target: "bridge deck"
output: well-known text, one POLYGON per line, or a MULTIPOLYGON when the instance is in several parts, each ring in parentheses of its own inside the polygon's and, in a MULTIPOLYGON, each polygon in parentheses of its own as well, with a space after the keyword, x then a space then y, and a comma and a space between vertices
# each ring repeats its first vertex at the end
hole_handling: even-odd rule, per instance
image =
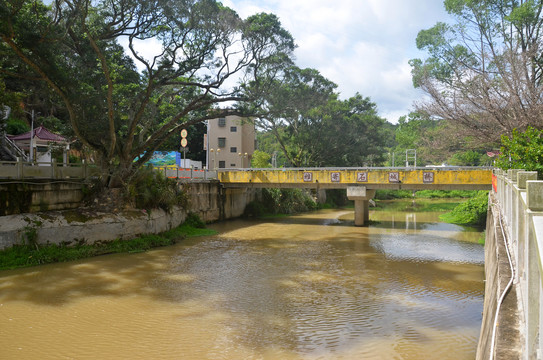
POLYGON ((220 182, 226 187, 251 187, 300 188, 346 188, 350 186, 364 186, 369 189, 396 189, 419 190, 427 189, 444 190, 490 190, 492 185, 492 168, 439 168, 353 168, 335 169, 331 168, 287 169, 246 169, 219 171, 218 176, 220 182))

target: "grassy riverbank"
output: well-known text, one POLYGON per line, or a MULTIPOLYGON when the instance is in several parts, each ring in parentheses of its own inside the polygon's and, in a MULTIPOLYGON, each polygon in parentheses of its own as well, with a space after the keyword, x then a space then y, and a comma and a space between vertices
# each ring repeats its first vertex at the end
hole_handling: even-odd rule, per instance
POLYGON ((17 245, 7 249, 0 251, 0 270, 19 268, 51 263, 64 262, 107 254, 120 253, 131 253, 142 252, 159 247, 172 245, 188 237, 211 235, 216 234, 215 230, 207 229, 202 227, 202 222, 197 219, 190 219, 182 225, 169 231, 155 235, 147 235, 129 240, 117 240, 106 242, 97 243, 92 245, 82 244, 73 246, 59 245, 17 245))

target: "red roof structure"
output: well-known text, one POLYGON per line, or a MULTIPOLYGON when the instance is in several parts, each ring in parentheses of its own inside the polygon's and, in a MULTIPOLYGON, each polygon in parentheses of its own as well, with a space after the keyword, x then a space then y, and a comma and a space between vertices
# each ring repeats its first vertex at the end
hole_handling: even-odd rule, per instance
MULTIPOLYGON (((68 142, 67 139, 60 135, 51 132, 43 126, 41 126, 34 129, 34 137, 44 141, 59 142, 64 142, 64 143, 68 142)), ((16 141, 26 140, 30 140, 31 136, 31 131, 18 135, 8 136, 11 140, 16 141)))

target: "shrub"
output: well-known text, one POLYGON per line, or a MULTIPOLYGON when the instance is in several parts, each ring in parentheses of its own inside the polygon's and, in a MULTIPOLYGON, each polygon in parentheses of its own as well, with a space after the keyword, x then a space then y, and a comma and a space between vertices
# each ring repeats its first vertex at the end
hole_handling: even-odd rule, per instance
POLYGON ((543 175, 543 130, 538 130, 528 126, 525 132, 520 132, 514 128, 511 138, 502 134, 501 142, 502 140, 501 154, 496 163, 497 166, 505 170, 510 169, 523 169, 529 171, 537 171, 540 177, 543 175))
POLYGON ((280 189, 273 188, 269 189, 263 189, 262 196, 261 207, 255 205, 251 205, 252 209, 257 209, 266 213, 273 214, 287 214, 298 213, 317 209, 318 205, 317 204, 308 191, 301 189, 280 189))
POLYGON ((486 222, 487 211, 488 207, 488 191, 479 191, 475 197, 471 198, 455 207, 451 212, 441 215, 440 220, 451 223, 466 225, 484 226, 486 222))
POLYGON ((166 211, 170 211, 174 205, 185 206, 188 204, 188 197, 178 185, 176 180, 167 178, 160 172, 149 167, 140 169, 131 179, 127 187, 126 196, 134 200, 136 208, 145 209, 161 208, 166 211))
POLYGON ((184 223, 185 224, 194 228, 202 229, 206 227, 205 223, 201 219, 197 214, 190 212, 187 216, 187 217, 184 223))

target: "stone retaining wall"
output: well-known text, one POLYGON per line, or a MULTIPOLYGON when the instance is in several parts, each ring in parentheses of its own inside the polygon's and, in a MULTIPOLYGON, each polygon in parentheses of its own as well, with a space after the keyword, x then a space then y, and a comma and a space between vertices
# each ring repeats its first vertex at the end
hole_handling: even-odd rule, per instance
POLYGON ((182 184, 190 197, 190 204, 188 209, 177 208, 169 213, 162 210, 154 210, 148 213, 140 210, 128 210, 115 213, 97 213, 89 209, 82 208, 62 211, 53 211, 0 216, 0 249, 24 243, 27 237, 35 233, 35 241, 39 244, 53 243, 58 244, 92 243, 117 239, 129 239, 139 235, 164 232, 177 226, 184 222, 188 213, 192 212, 197 214, 206 222, 210 222, 238 217, 242 215, 247 204, 258 197, 260 193, 260 189, 223 189, 217 181, 213 182, 182 184))

